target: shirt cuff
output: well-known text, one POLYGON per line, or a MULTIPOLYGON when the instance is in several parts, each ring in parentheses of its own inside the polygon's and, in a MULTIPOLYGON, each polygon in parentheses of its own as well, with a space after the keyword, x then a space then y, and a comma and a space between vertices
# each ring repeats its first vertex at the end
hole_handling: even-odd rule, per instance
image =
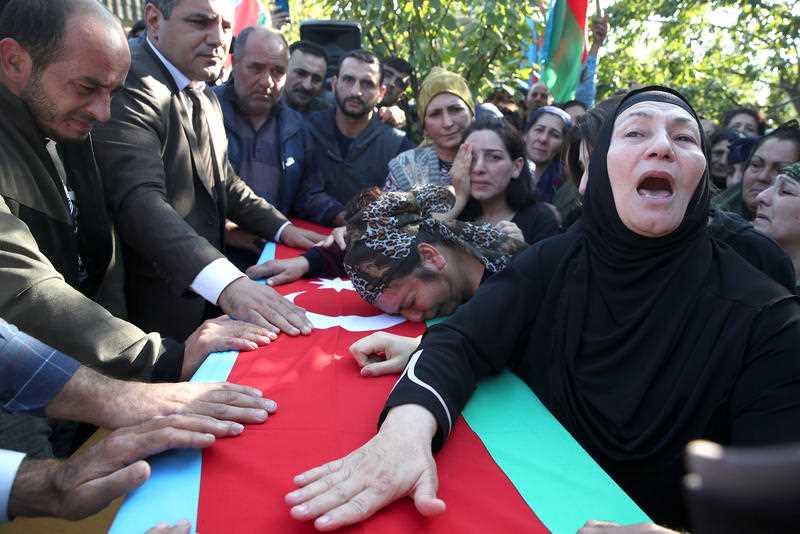
POLYGON ((0 524, 10 520, 7 513, 9 499, 14 480, 20 465, 26 455, 23 453, 7 450, 0 449, 0 524))
POLYGON ((277 231, 274 239, 275 243, 279 243, 280 242, 280 238, 284 230, 288 225, 292 224, 291 221, 285 221, 287 222, 283 223, 277 231))
POLYGON ((219 297, 223 290, 234 281, 246 276, 226 258, 218 258, 207 265, 200 271, 190 286, 191 289, 212 304, 217 305, 219 297))
POLYGON ((78 362, 54 349, 20 331, 14 326, 0 320, 0 370, 4 378, 4 388, 0 388, 0 407, 11 413, 21 412, 36 415, 44 415, 44 408, 62 389, 80 367, 78 362))

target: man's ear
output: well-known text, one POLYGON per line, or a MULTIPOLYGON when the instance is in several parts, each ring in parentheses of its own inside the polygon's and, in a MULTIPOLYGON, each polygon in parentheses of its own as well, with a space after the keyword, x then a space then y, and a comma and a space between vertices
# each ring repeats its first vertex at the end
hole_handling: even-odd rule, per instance
MULTIPOLYGON (((338 75, 335 75, 331 77, 331 90, 334 96, 336 96, 336 87, 338 79, 338 75)), ((324 83, 323 81, 323 85, 324 87, 324 83)))
POLYGON ((33 63, 30 54, 14 39, 10 38, 0 39, 0 79, 8 88, 15 95, 19 96, 28 83, 33 71, 33 63))
POLYGON ((144 19, 146 24, 148 37, 154 44, 158 44, 160 28, 160 23, 164 18, 162 13, 158 7, 151 3, 147 3, 145 7, 145 12, 144 19))
POLYGON ((383 100, 385 96, 387 91, 387 87, 384 82, 381 82, 379 86, 379 96, 378 101, 379 103, 383 100))
POLYGON ((427 243, 420 243, 417 247, 419 255, 422 259, 422 263, 435 270, 440 272, 447 266, 447 260, 434 245, 427 243))

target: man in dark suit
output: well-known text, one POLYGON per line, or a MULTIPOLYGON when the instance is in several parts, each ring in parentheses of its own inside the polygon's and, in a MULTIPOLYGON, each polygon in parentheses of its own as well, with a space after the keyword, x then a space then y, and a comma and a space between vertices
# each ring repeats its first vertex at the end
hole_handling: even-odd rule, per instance
POLYGON ((255 340, 268 334, 262 329, 245 331, 249 324, 218 320, 197 330, 184 345, 161 337, 158 333, 148 334, 119 318, 126 313, 121 283, 119 244, 104 203, 101 181, 94 161, 93 126, 109 118, 109 99, 127 75, 130 57, 122 28, 110 13, 94 0, 11 0, 0 16, 0 114, 4 121, 0 133, 0 316, 59 350, 72 354, 83 363, 113 376, 146 380, 174 380, 190 378, 210 350, 252 347, 241 339, 255 340))
POLYGON ((222 253, 225 218, 253 234, 299 248, 309 248, 320 236, 291 225, 284 216, 256 194, 234 173, 228 161, 226 139, 219 103, 205 84, 217 79, 226 58, 232 35, 232 12, 227 3, 208 0, 148 0, 145 12, 148 37, 132 47, 132 66, 122 91, 112 101, 111 121, 97 128, 97 155, 106 188, 106 197, 125 247, 126 287, 129 315, 136 324, 174 335, 184 335, 219 307, 232 316, 293 335, 310 333, 311 327, 303 311, 268 287, 254 283, 229 262, 222 253))
MULTIPOLYGON (((4 117, 0 134, 0 316, 57 349, 75 356, 80 362, 112 376, 142 380, 171 381, 190 378, 209 352, 220 350, 245 350, 269 342, 267 330, 225 318, 207 322, 182 343, 163 338, 158 332, 146 333, 124 320, 125 303, 122 295, 119 244, 104 203, 102 185, 95 163, 91 131, 96 123, 109 119, 111 94, 122 84, 131 60, 122 27, 104 7, 94 0, 10 0, 0 15, 0 116, 4 117)), ((5 415, 0 409, 0 447, 48 453, 47 427, 31 419, 5 415)), ((167 400, 175 396, 164 391, 167 400)))

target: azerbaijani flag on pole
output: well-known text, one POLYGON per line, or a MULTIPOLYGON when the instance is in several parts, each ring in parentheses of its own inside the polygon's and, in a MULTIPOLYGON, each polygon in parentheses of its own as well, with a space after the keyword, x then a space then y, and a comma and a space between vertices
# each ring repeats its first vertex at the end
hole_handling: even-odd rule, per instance
POLYGON ((234 35, 238 36, 241 30, 252 25, 269 25, 271 21, 269 13, 262 0, 232 0, 235 5, 234 26, 234 35))
POLYGON ((563 102, 573 98, 579 81, 582 62, 586 55, 585 35, 588 0, 552 0, 548 14, 542 48, 539 58, 542 69, 541 79, 549 89, 555 102, 563 102))

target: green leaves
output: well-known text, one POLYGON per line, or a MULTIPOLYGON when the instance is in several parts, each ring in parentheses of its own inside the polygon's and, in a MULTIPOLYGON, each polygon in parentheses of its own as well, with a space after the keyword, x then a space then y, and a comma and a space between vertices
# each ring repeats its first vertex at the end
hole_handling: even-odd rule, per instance
MULTIPOLYGON (((610 39, 601 51, 598 73, 598 98, 605 97, 632 82, 665 84, 684 91, 704 116, 717 120, 726 109, 737 104, 759 104, 775 125, 800 113, 800 11, 792 0, 616 0, 607 9, 610 27, 610 39)), ((464 74, 476 97, 483 95, 495 84, 508 82, 515 78, 527 79, 530 70, 520 67, 523 45, 530 41, 530 30, 525 23, 525 17, 534 18, 540 31, 544 29, 542 14, 531 2, 504 0, 324 0, 313 5, 333 18, 360 21, 365 38, 365 45, 380 55, 400 55, 412 63, 420 80, 436 65, 464 74)), ((292 5, 294 20, 303 20, 302 14, 292 5)), ((293 0, 304 7, 311 3, 293 0)), ((315 12, 313 18, 324 18, 315 12)))
POLYGON ((599 96, 606 96, 631 81, 643 83, 662 83, 683 90, 691 99, 696 108, 709 118, 718 119, 725 110, 737 104, 758 104, 776 124, 800 113, 800 66, 798 62, 800 43, 800 11, 792 9, 788 0, 718 0, 706 1, 656 0, 652 2, 641 2, 637 0, 617 0, 608 10, 613 41, 601 58, 599 70, 599 96), (635 54, 646 46, 649 54, 635 54))
POLYGON ((526 3, 504 0, 488 0, 481 3, 461 0, 324 0, 326 6, 338 18, 360 21, 366 39, 379 55, 397 55, 407 58, 414 65, 417 76, 421 79, 435 66, 442 66, 463 75, 477 97, 496 82, 507 81, 516 77, 527 78, 527 72, 521 73, 517 71, 520 60, 522 43, 530 40, 529 30, 525 24, 525 16, 532 16, 533 8, 526 3))

